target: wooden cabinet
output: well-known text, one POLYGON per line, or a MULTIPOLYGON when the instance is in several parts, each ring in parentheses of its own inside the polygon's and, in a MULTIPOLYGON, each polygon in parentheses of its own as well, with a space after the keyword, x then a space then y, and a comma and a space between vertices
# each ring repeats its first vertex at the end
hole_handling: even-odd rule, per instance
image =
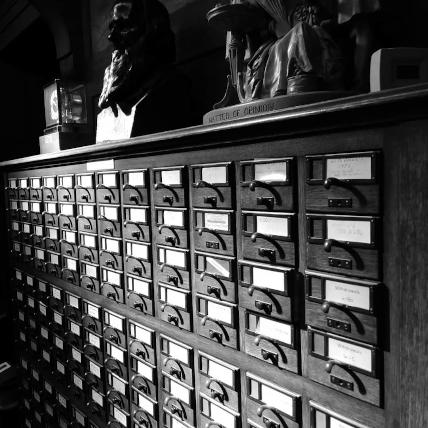
POLYGON ((423 427, 428 425, 426 357, 428 353, 427 281, 428 227, 426 223, 428 175, 428 87, 413 90, 400 90, 330 102, 253 120, 190 129, 65 152, 2 163, 4 215, 2 219, 2 258, 9 266, 1 272, 9 286, 22 385, 24 416, 37 426, 146 427, 281 427, 322 428, 340 426, 356 428, 423 427))

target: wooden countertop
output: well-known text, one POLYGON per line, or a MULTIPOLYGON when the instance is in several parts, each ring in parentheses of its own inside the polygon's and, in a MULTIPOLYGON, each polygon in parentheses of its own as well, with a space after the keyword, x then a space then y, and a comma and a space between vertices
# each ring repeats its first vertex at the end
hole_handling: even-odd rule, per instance
POLYGON ((311 134, 334 130, 358 128, 421 118, 428 117, 428 84, 421 84, 390 90, 353 96, 301 106, 262 115, 214 125, 202 125, 128 139, 115 141, 52 153, 10 160, 0 163, 0 168, 10 170, 16 167, 30 166, 34 167, 59 165, 63 163, 82 162, 97 158, 125 157, 130 155, 163 153, 174 151, 181 151, 198 148, 245 144, 250 142, 265 141, 273 138, 277 139, 285 137, 311 134))

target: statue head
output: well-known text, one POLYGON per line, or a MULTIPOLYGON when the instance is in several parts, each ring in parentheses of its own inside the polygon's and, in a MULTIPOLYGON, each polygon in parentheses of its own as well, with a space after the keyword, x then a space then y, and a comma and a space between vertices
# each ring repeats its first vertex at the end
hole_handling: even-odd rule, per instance
POLYGON ((150 82, 154 74, 166 66, 175 62, 175 44, 174 35, 171 30, 168 12, 159 0, 116 0, 113 6, 109 23, 109 30, 108 39, 112 43, 114 50, 111 64, 106 70, 103 89, 99 102, 99 107, 104 108, 118 104, 126 111, 137 101, 135 97, 144 95, 142 88, 150 89, 150 82))

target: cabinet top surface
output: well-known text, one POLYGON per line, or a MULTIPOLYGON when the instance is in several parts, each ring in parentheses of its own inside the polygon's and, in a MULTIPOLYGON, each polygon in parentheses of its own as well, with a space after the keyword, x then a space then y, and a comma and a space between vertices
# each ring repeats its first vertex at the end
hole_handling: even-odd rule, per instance
POLYGON ((163 153, 167 151, 182 150, 233 144, 242 144, 275 138, 276 139, 303 135, 310 133, 349 129, 370 125, 377 125, 428 117, 428 84, 420 84, 401 88, 354 96, 295 107, 275 112, 213 125, 201 125, 123 140, 112 141, 48 154, 38 155, 0 162, 0 168, 7 169, 29 165, 45 165, 81 161, 105 157, 163 153))

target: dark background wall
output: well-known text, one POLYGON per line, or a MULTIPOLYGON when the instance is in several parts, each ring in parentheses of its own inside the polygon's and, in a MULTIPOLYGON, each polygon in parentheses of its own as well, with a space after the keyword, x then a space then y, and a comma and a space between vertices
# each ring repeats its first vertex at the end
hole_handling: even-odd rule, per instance
MULTIPOLYGON (((86 84, 88 99, 90 122, 95 130, 96 104, 101 88, 104 69, 110 61, 111 49, 107 40, 107 20, 114 0, 0 0, 0 80, 2 88, 2 98, 0 105, 1 145, 0 160, 38 153, 38 137, 45 127, 43 112, 43 86, 58 77, 79 79, 86 84)), ((219 0, 161 0, 170 13, 172 26, 176 36, 179 67, 188 75, 192 83, 192 94, 196 123, 201 123, 203 114, 211 109, 213 104, 221 99, 225 90, 226 74, 224 34, 207 24, 206 14, 219 0)), ((404 3, 397 0, 323 0, 329 4, 337 2, 337 9, 345 14, 379 3, 391 13, 381 30, 392 40, 391 45, 428 45, 425 18, 428 12, 428 3, 424 0, 409 0, 404 3)), ((168 114, 168 99, 165 103, 165 114, 168 114)))

